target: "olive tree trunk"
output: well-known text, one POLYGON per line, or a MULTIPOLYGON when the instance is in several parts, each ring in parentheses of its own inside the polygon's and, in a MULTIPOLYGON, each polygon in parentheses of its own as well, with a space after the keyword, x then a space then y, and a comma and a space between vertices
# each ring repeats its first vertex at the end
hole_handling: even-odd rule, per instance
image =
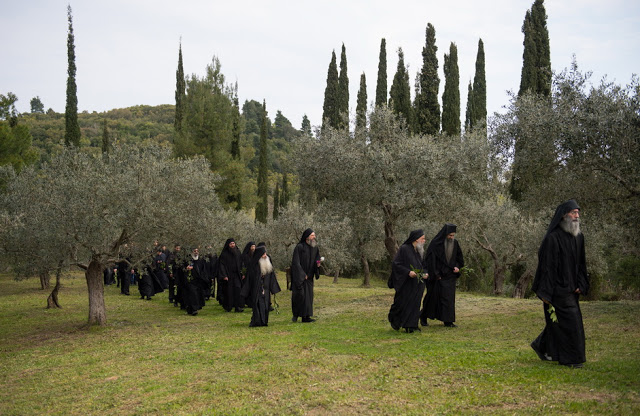
POLYGON ((62 267, 63 266, 59 265, 56 271, 56 283, 52 291, 47 300, 47 309, 56 308, 61 308, 58 299, 58 293, 61 286, 61 279, 62 267))
POLYGON ((50 275, 48 270, 44 270, 39 273, 39 277, 42 291, 43 290, 48 289, 50 286, 50 275))
POLYGON ((370 270, 368 261, 364 253, 361 253, 361 258, 360 258, 363 269, 364 276, 363 281, 363 287, 370 287, 370 270))
POLYGON ((89 302, 89 312, 88 325, 106 325, 106 311, 104 299, 103 265, 98 259, 92 259, 85 272, 88 290, 89 302))

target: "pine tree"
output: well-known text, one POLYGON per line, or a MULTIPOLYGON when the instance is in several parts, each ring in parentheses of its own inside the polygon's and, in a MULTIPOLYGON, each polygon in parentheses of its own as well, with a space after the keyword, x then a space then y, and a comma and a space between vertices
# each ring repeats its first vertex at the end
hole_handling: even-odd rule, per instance
POLYGON ((340 61, 340 69, 338 81, 338 106, 339 124, 340 128, 348 128, 349 120, 349 82, 347 70, 347 65, 346 48, 343 42, 340 61))
POLYGON ((279 183, 276 183, 276 189, 275 187, 274 197, 273 210, 272 217, 274 220, 278 218, 279 214, 280 206, 280 192, 279 183))
POLYGON ((549 97, 551 92, 551 69, 550 56, 549 35, 546 23, 547 18, 546 11, 543 4, 544 0, 535 0, 531 10, 527 10, 523 24, 522 29, 524 36, 523 67, 522 67, 520 88, 518 93, 519 97, 527 91, 549 97))
POLYGON ((398 61, 397 68, 391 87, 389 94, 389 108, 409 126, 412 120, 411 113, 412 109, 411 107, 410 88, 408 71, 404 62, 404 54, 402 48, 398 48, 398 61))
POLYGON ((109 136, 107 120, 106 117, 103 121, 103 125, 102 144, 102 153, 109 153, 111 149, 111 145, 109 136))
POLYGON ((311 124, 306 114, 304 114, 303 117, 300 132, 301 132, 303 136, 310 137, 312 136, 311 124))
POLYGON ((485 59, 484 48, 482 39, 480 39, 478 43, 478 49, 475 68, 475 74, 473 84, 473 118, 470 125, 473 128, 482 125, 486 126, 487 110, 486 85, 485 66, 485 59))
POLYGON ((472 120, 474 119, 473 102, 473 86, 472 81, 469 81, 468 88, 467 102, 466 106, 465 119, 465 131, 469 131, 472 127, 472 120))
POLYGON ((378 69, 376 91, 375 103, 375 107, 383 106, 387 104, 387 69, 386 46, 386 40, 382 37, 380 49, 378 69))
POLYGON ((416 133, 434 135, 438 133, 440 129, 440 106, 438 100, 439 82, 438 69, 437 50, 435 34, 435 28, 429 23, 426 29, 426 42, 422 52, 423 64, 419 77, 419 94, 415 98, 415 111, 414 116, 416 133))
POLYGON ((366 77, 364 71, 360 78, 360 85, 357 96, 356 116, 356 120, 355 131, 357 137, 366 131, 367 123, 367 94, 366 77))
POLYGON ((181 43, 180 42, 179 51, 178 67, 176 71, 175 111, 174 129, 179 133, 182 129, 182 124, 184 116, 184 110, 186 91, 186 83, 184 74, 183 63, 183 59, 181 47, 181 43))
POLYGON ((259 159, 257 185, 258 199, 256 206, 256 221, 266 223, 268 214, 268 188, 267 145, 267 120, 266 101, 263 101, 263 114, 262 125, 260 135, 259 159))
POLYGON ((461 133, 460 110, 460 100, 459 77, 458 56, 457 47, 453 41, 450 45, 449 54, 444 54, 444 64, 443 66, 445 78, 445 84, 442 99, 442 131, 447 134, 453 136, 457 136, 461 133))
POLYGON ((68 57, 68 73, 66 93, 65 124, 65 146, 80 146, 81 133, 78 121, 78 103, 77 96, 76 73, 75 54, 74 37, 71 6, 69 4, 67 9, 68 23, 67 51, 68 57))
POLYGON ((324 129, 327 125, 337 129, 340 125, 339 104, 339 100, 338 96, 339 86, 338 74, 335 51, 332 54, 332 58, 328 68, 327 83, 324 96, 323 115, 322 125, 324 129))

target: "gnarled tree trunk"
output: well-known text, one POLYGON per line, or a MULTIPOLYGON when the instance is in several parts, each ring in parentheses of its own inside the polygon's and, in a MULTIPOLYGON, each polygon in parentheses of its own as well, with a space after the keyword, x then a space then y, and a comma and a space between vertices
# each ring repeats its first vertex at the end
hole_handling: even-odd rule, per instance
POLYGON ((398 245, 397 240, 395 237, 394 224, 394 219, 393 208, 387 204, 382 203, 382 208, 384 216, 384 221, 385 239, 384 241, 385 247, 391 258, 393 260, 398 249, 398 245))
POLYGON ((85 272, 88 290, 89 300, 89 312, 88 325, 106 325, 106 311, 104 299, 103 265, 103 264, 95 258, 93 258, 89 264, 85 272))
POLYGON ((50 275, 48 270, 44 270, 39 273, 39 277, 42 291, 43 290, 48 289, 50 286, 50 275))
POLYGON ((513 294, 513 298, 524 298, 527 289, 529 285, 533 279, 533 274, 531 270, 526 270, 519 279, 514 289, 513 294))
POLYGON ((364 276, 363 283, 363 287, 370 287, 370 270, 368 261, 366 257, 362 252, 361 255, 361 263, 363 268, 364 276))
POLYGON ((339 274, 340 270, 338 269, 337 268, 334 272, 334 276, 333 283, 336 284, 338 283, 339 274))
POLYGON ((47 308, 61 308, 58 299, 58 293, 61 286, 61 276, 62 268, 60 264, 56 271, 56 283, 53 290, 49 296, 47 300, 47 308))

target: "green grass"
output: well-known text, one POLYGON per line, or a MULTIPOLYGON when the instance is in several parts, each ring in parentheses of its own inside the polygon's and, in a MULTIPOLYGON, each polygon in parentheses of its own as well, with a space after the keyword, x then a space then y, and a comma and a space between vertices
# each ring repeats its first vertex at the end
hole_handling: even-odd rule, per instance
POLYGON ((271 313, 269 327, 248 328, 251 312, 225 313, 213 300, 194 318, 168 304, 166 292, 147 302, 134 295, 125 298, 113 286, 105 288, 108 324, 104 327, 85 327, 89 307, 84 278, 66 279, 60 297, 63 310, 45 310, 47 293, 37 289, 37 279, 18 282, 0 274, 0 415, 138 415, 363 414, 526 414, 640 414, 640 302, 582 302, 587 342, 587 362, 584 369, 571 369, 539 360, 528 344, 544 327, 540 301, 490 297, 458 292, 457 313, 458 328, 450 329, 435 321, 419 334, 393 332, 386 319, 393 295, 383 281, 368 289, 359 287, 360 281, 342 280, 336 285, 329 276, 317 280, 315 306, 317 322, 310 324, 290 322, 290 291, 279 294, 280 314, 271 313))

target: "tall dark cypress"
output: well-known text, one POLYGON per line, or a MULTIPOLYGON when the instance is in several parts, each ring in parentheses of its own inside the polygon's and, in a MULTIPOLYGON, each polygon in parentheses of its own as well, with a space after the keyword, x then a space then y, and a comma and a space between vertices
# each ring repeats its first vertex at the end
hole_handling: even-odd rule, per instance
POLYGON ((478 49, 475 68, 475 74, 473 84, 473 113, 474 117, 471 121, 471 126, 472 128, 482 124, 486 126, 487 110, 486 85, 485 64, 485 55, 483 42, 481 38, 478 43, 478 49))
POLYGON ((240 160, 240 139, 241 135, 240 120, 240 115, 239 102, 237 94, 237 83, 236 88, 233 98, 233 113, 232 115, 233 119, 232 132, 231 155, 234 160, 240 160))
POLYGON ((356 136, 360 135, 366 131, 367 121, 367 94, 366 77, 364 71, 360 78, 360 85, 357 96, 356 117, 356 121, 355 130, 356 136))
POLYGON ((282 188, 280 200, 280 206, 285 208, 290 200, 290 196, 288 184, 288 177, 287 172, 284 172, 283 175, 282 184, 282 188))
POLYGON ((393 79, 389 94, 389 107, 397 116, 405 121, 409 127, 412 119, 411 114, 412 109, 411 106, 409 76, 404 60, 404 54, 402 48, 398 48, 398 60, 397 69, 393 79))
POLYGON ((68 57, 68 74, 66 90, 65 125, 65 135, 64 137, 66 146, 74 146, 78 147, 80 144, 81 134, 78 119, 78 103, 77 96, 76 73, 75 54, 74 37, 71 6, 69 4, 67 9, 68 23, 67 51, 68 57))
POLYGON ((382 37, 380 49, 376 89, 375 103, 375 107, 384 106, 387 104, 387 68, 386 45, 386 39, 382 37))
POLYGON ((338 82, 338 106, 339 124, 341 128, 348 128, 349 122, 349 82, 347 68, 346 48, 343 42, 340 61, 340 68, 338 82))
POLYGON ((103 154, 107 154, 111 151, 111 146, 108 129, 107 119, 105 118, 103 121, 103 125, 102 144, 102 149, 101 149, 103 154))
POLYGON ((439 84, 437 52, 435 29, 431 23, 428 23, 426 30, 426 41, 422 53, 423 61, 423 65, 419 75, 419 94, 415 98, 415 110, 414 115, 415 125, 414 129, 415 133, 434 135, 438 133, 440 129, 440 105, 438 100, 439 84))
POLYGON ((547 18, 546 11, 542 0, 535 0, 531 10, 527 10, 523 24, 522 29, 524 36, 523 67, 522 67, 520 88, 518 93, 519 97, 527 91, 549 97, 551 92, 551 71, 550 54, 549 35, 546 22, 547 18))
POLYGON ((176 80, 175 103, 175 114, 174 127, 177 132, 181 131, 182 127, 182 123, 184 116, 184 108, 186 97, 186 83, 184 74, 183 63, 183 59, 181 47, 181 41, 180 43, 179 49, 179 53, 178 66, 176 72, 176 80))
POLYGON ((474 118, 473 101, 473 86, 472 81, 469 81, 468 88, 467 100, 465 116, 465 131, 472 129, 472 121, 474 118))
POLYGON ((460 109, 459 69, 458 64, 458 53, 456 44, 452 42, 450 45, 449 54, 444 54, 444 64, 443 66, 445 78, 445 84, 442 99, 442 132, 452 136, 458 136, 461 132, 460 109))
POLYGON ((279 183, 276 183, 276 187, 274 193, 274 197, 273 210, 272 217, 274 220, 278 218, 280 209, 280 190, 279 183))
POLYGON ((333 51, 331 61, 329 65, 327 79, 327 83, 324 97, 323 114, 322 127, 326 127, 327 124, 334 128, 339 128, 340 119, 339 112, 339 100, 338 96, 339 86, 338 74, 335 51, 333 51))
POLYGON ((268 214, 268 190, 267 143, 267 120, 266 101, 263 101, 263 113, 262 124, 260 132, 259 162, 257 183, 258 201, 256 205, 256 221, 266 223, 268 214))

